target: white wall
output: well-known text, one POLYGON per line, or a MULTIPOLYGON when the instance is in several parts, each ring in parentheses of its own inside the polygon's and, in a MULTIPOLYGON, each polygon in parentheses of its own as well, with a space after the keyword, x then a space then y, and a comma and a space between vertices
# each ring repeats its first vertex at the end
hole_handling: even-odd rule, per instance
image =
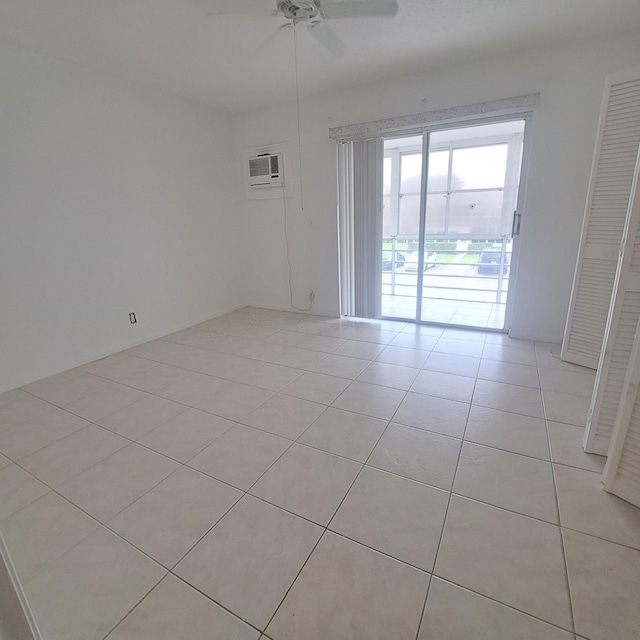
MULTIPOLYGON (((243 147, 287 141, 294 160, 288 180, 298 187, 294 104, 230 117, 172 96, 7 44, 0 44, 0 392, 184 327, 246 303, 290 309, 282 200, 248 202, 239 183, 243 147), (128 312, 136 311, 138 325, 129 325, 128 312), (235 169, 227 163, 230 151, 236 159, 235 169)), ((287 199, 294 305, 306 307, 311 288, 317 295, 312 311, 332 316, 338 313, 335 146, 327 136, 330 127, 540 91, 543 105, 535 113, 520 262, 515 279, 514 336, 561 340, 577 248, 604 79, 608 71, 640 64, 640 37, 629 37, 476 62, 320 96, 302 102, 302 166, 304 210, 298 196, 287 199)), ((313 74, 302 72, 301 83, 313 82, 313 74)))
MULTIPOLYGON (((515 278, 515 306, 512 324, 512 336, 558 341, 562 338, 583 214, 605 75, 610 71, 640 64, 640 37, 636 35, 474 62, 308 99, 301 102, 303 188, 305 207, 301 213, 299 199, 290 200, 290 229, 296 305, 304 306, 309 288, 316 291, 315 313, 334 315, 338 312, 335 155, 335 145, 327 136, 331 127, 539 92, 543 102, 534 115, 519 264, 515 278)), ((283 246, 281 203, 244 201, 245 240, 251 279, 247 284, 247 303, 288 309, 289 302, 283 246)), ((243 147, 284 141, 295 147, 296 134, 294 105, 239 115, 234 120, 236 158, 243 147)), ((313 74, 302 72, 301 82, 312 82, 313 74)))
POLYGON ((0 392, 210 318, 242 304, 242 277, 236 271, 244 267, 232 245, 237 233, 235 174, 226 162, 231 148, 230 117, 163 93, 9 45, 0 45, 0 392), (135 311, 139 323, 130 326, 128 312, 135 311))

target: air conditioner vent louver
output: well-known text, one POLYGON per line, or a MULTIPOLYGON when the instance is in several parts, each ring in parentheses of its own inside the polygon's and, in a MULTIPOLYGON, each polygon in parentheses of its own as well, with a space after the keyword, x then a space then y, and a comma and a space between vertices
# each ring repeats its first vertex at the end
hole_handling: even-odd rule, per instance
POLYGON ((261 176, 271 172, 269 157, 262 158, 258 158, 249 160, 250 172, 250 176, 253 177, 261 176))
POLYGON ((282 162, 282 158, 281 154, 265 154, 249 158, 248 166, 249 180, 249 186, 253 189, 279 187, 283 187, 282 162))

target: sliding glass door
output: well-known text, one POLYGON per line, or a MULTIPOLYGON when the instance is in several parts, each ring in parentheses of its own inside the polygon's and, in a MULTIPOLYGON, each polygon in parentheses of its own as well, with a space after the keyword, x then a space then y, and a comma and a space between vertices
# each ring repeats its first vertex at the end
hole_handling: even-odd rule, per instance
POLYGON ((507 317, 510 274, 516 247, 513 236, 518 230, 516 213, 521 172, 525 120, 520 119, 473 126, 426 131, 423 135, 388 138, 384 139, 382 232, 380 259, 382 264, 381 289, 381 316, 385 317, 472 327, 504 330, 507 317))
POLYGON ((423 169, 422 136, 397 139, 388 139, 384 140, 383 191, 382 286, 382 315, 413 320, 417 320, 418 275, 421 210, 422 177, 423 169))

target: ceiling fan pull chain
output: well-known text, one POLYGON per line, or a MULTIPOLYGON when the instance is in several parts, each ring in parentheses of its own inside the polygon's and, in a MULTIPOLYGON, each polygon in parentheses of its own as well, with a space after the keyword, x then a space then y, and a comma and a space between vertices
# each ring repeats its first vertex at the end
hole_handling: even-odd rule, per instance
POLYGON ((300 114, 300 99, 298 66, 297 43, 297 37, 296 22, 294 19, 293 26, 294 58, 295 81, 296 101, 296 113, 297 135, 297 149, 299 168, 300 191, 301 207, 301 211, 304 211, 304 198, 301 151, 301 137, 300 114))

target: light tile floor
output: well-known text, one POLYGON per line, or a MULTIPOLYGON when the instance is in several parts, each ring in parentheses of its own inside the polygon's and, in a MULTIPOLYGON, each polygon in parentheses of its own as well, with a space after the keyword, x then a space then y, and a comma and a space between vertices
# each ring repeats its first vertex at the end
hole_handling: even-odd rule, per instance
POLYGON ((513 340, 503 335, 380 321, 341 320, 247 308, 0 396, 0 526, 45 640, 104 639, 114 640, 203 639, 397 640, 636 640, 640 634, 640 511, 600 489, 603 458, 583 453, 581 443, 594 373, 551 356, 552 345, 513 340))

